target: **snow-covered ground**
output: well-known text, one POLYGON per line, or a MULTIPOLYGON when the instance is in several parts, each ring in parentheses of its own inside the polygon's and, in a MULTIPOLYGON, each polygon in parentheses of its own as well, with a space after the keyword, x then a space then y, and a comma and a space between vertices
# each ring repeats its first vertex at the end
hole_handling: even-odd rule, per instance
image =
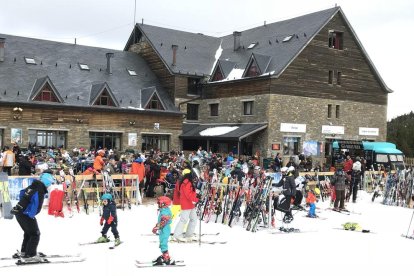
MULTIPOLYGON (((124 243, 114 250, 108 250, 109 244, 79 246, 80 242, 95 241, 100 235, 99 215, 97 209, 88 215, 83 213, 64 218, 48 216, 46 208, 37 216, 41 232, 39 251, 51 254, 62 254, 81 253, 87 260, 81 263, 59 264, 47 264, 19 267, 0 268, 0 275, 91 275, 150 275, 206 275, 228 273, 235 275, 251 275, 266 273, 285 275, 359 275, 392 275, 398 272, 412 272, 412 251, 414 240, 402 238, 401 234, 406 234, 414 209, 380 205, 381 198, 377 198, 375 203, 371 203, 371 195, 360 192, 357 204, 348 203, 347 209, 362 213, 346 215, 323 209, 329 206, 328 202, 317 202, 319 216, 327 219, 312 219, 305 217, 306 212, 296 212, 290 227, 300 228, 304 233, 282 234, 273 234, 277 229, 260 228, 256 233, 248 232, 241 226, 228 227, 218 223, 210 222, 201 224, 201 233, 211 233, 220 232, 219 236, 203 236, 204 240, 226 240, 228 244, 182 244, 170 243, 170 255, 176 259, 185 260, 186 267, 154 268, 135 268, 134 260, 151 260, 160 255, 157 236, 149 236, 157 218, 157 209, 155 204, 133 206, 132 210, 118 210, 120 236, 124 243), (358 223, 365 229, 370 229, 371 233, 354 232, 334 229, 349 221, 358 223)), ((0 219, 0 257, 10 256, 20 247, 23 233, 15 219, 9 220, 0 219)), ((281 213, 277 212, 277 227, 281 226, 281 213)))

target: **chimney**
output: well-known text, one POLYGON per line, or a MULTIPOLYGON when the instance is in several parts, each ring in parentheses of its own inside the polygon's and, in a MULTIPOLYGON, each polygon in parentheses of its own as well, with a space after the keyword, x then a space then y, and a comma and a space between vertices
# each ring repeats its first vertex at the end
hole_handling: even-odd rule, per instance
POLYGON ((172 62, 172 66, 175 66, 176 64, 176 60, 177 56, 176 58, 177 55, 178 45, 172 45, 173 58, 172 62))
POLYGON ((234 51, 237 51, 240 47, 240 42, 241 32, 239 32, 235 31, 234 33, 233 31, 234 43, 234 51))
POLYGON ((112 74, 112 72, 110 60, 114 55, 114 53, 106 53, 107 62, 107 66, 106 70, 108 74, 112 74))
POLYGON ((0 60, 1 62, 4 61, 4 54, 5 48, 4 50, 5 42, 6 38, 1 38, 0 36, 0 60))

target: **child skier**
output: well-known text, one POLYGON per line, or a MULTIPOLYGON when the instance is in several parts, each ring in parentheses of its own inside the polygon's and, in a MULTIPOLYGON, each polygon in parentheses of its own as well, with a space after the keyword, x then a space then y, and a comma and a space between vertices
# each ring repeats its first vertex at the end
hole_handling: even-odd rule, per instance
POLYGON ((106 235, 110 227, 115 239, 115 246, 118 246, 121 242, 119 237, 119 233, 117 229, 117 218, 116 207, 115 203, 112 199, 112 195, 108 193, 104 193, 101 198, 103 206, 103 212, 102 216, 100 220, 100 225, 104 227, 103 228, 101 232, 102 236, 97 240, 98 243, 102 243, 109 242, 109 238, 106 235))
POLYGON ((310 208, 307 216, 312 218, 316 218, 317 217, 315 211, 316 207, 315 203, 317 200, 314 191, 310 189, 307 194, 306 201, 307 204, 309 204, 310 208))
POLYGON ((153 261, 153 265, 173 265, 176 263, 169 257, 168 246, 168 242, 170 235, 171 231, 172 213, 169 207, 171 204, 171 199, 165 196, 160 196, 157 201, 159 210, 158 220, 156 226, 151 230, 155 234, 159 231, 159 240, 160 244, 159 246, 163 254, 153 261))

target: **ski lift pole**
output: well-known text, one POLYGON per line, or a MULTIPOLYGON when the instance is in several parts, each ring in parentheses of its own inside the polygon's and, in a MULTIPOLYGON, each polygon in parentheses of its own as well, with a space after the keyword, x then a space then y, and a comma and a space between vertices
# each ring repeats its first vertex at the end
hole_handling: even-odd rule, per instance
MULTIPOLYGON (((414 215, 414 209, 412 215, 409 226, 407 230, 406 237, 408 237, 408 235, 412 222, 414 215)), ((413 232, 414 234, 414 231, 413 232)))

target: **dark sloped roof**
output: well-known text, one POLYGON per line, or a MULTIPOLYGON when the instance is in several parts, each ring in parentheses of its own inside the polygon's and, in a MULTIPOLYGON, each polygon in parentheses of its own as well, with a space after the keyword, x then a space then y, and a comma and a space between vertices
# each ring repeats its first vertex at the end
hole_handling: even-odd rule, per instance
MULTIPOLYGON (((323 27, 339 12, 347 23, 352 33, 367 59, 370 66, 377 76, 385 91, 392 92, 386 85, 379 74, 339 6, 293 18, 242 31, 240 38, 240 49, 234 52, 234 38, 232 34, 221 37, 213 37, 146 25, 137 25, 140 31, 151 43, 172 73, 186 73, 211 75, 215 64, 217 48, 223 48, 219 59, 235 63, 234 68, 245 70, 252 54, 270 57, 270 62, 265 69, 261 68, 263 75, 280 76, 287 67, 300 53, 323 27), (177 65, 171 69, 172 55, 171 44, 179 45, 177 57, 177 65), (253 48, 247 49, 251 43, 257 43, 253 48), (287 36, 291 36, 291 40, 283 41, 287 36), (187 44, 187 51, 183 48, 187 44)), ((125 48, 127 49, 132 42, 131 37, 125 48)), ((262 68, 264 64, 258 61, 258 65, 262 68)))
POLYGON ((193 124, 183 123, 183 134, 179 136, 184 139, 191 139, 206 140, 210 139, 231 140, 240 140, 249 136, 263 129, 267 128, 267 123, 238 124, 193 124), (231 130, 223 134, 218 133, 214 135, 214 129, 220 130, 221 127, 231 130), (203 135, 203 131, 209 130, 210 128, 209 134, 203 135))
POLYGON ((104 83, 97 83, 92 85, 89 102, 90 105, 93 105, 101 94, 102 94, 103 90, 106 89, 115 105, 115 106, 119 106, 119 104, 114 95, 111 89, 106 82, 102 82, 104 83))
POLYGON ((210 75, 215 60, 215 55, 220 45, 220 39, 213 37, 204 35, 169 29, 143 24, 137 24, 136 26, 141 33, 145 36, 162 59, 170 72, 177 74, 179 73, 184 74, 210 75), (172 67, 173 56, 172 45, 177 45, 178 47, 176 55, 176 65, 172 67))
POLYGON ((5 40, 5 60, 0 63, 0 102, 41 104, 82 107, 90 107, 90 100, 102 91, 103 86, 107 85, 108 89, 118 104, 118 107, 98 107, 111 109, 118 108, 135 110, 140 106, 141 102, 138 97, 139 91, 148 87, 155 87, 166 108, 164 112, 169 112, 181 114, 161 85, 155 75, 150 69, 144 59, 135 53, 102 48, 77 45, 8 35, 0 34, 5 40), (34 90, 41 89, 46 75, 59 95, 63 99, 63 103, 43 102, 31 102, 30 96, 34 90), (105 54, 111 52, 115 54, 111 61, 112 74, 106 73, 107 60, 105 54), (26 64, 24 56, 36 59, 36 65, 26 64), (89 65, 89 70, 81 70, 78 64, 80 63, 89 65), (133 76, 129 75, 127 69, 136 71, 137 75, 133 76))

